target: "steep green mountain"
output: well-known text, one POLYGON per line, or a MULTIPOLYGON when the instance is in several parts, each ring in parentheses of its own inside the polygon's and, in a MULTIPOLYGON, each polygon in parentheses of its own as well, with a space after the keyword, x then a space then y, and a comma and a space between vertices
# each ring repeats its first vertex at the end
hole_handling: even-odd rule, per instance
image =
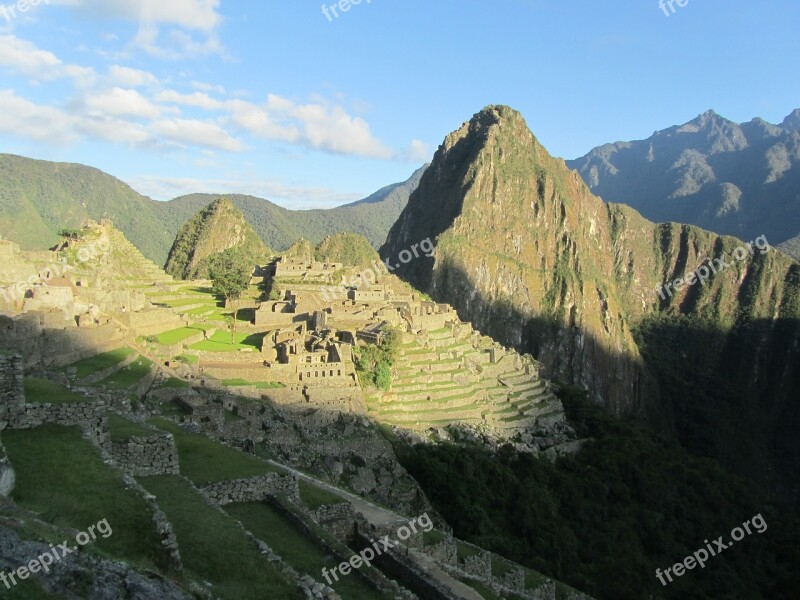
MULTIPOLYGON (((151 260, 163 266, 179 228, 221 195, 202 194, 186 196, 165 202, 156 201, 141 195, 119 180, 99 170, 77 164, 47 162, 0 153, 0 234, 30 250, 49 248, 58 242, 57 232, 63 228, 78 228, 88 220, 109 219, 151 260)), ((400 213, 426 167, 422 167, 406 182, 386 187, 360 202, 328 210, 291 211, 265 200, 250 196, 228 195, 235 206, 240 209, 266 245, 281 250, 287 248, 298 238, 305 236, 316 244, 333 233, 350 232, 364 235, 376 249, 384 240, 387 232, 400 213)))
POLYGON ((325 238, 316 248, 316 259, 325 262, 336 262, 357 267, 366 267, 379 260, 379 255, 366 239, 356 234, 346 233, 339 233, 325 238))
POLYGON ((6 154, 0 154, 0 235, 18 243, 25 250, 45 249, 58 242, 57 232, 63 227, 78 228, 90 219, 95 220, 110 219, 146 256, 159 264, 163 263, 179 225, 157 210, 160 204, 137 193, 124 183, 96 169, 77 164, 45 162, 6 154))
POLYGON ((433 258, 416 258, 394 271, 436 299, 453 304, 462 318, 504 343, 542 360, 551 376, 588 388, 594 399, 616 414, 637 415, 676 435, 693 451, 719 460, 796 502, 800 497, 800 402, 800 265, 780 252, 742 249, 742 242, 688 225, 652 223, 627 206, 603 203, 562 160, 551 157, 533 136, 521 115, 506 106, 486 108, 445 139, 380 253, 390 260, 427 237, 437 240, 433 258), (657 289, 712 259, 726 261, 706 281, 661 295, 657 289))
POLYGON ((208 278, 209 261, 213 256, 231 248, 236 248, 242 258, 253 264, 263 264, 273 252, 263 242, 241 212, 226 198, 219 198, 198 213, 180 229, 169 254, 165 269, 167 273, 177 278, 187 279, 208 278))
POLYGON ((646 140, 608 144, 596 148, 582 158, 566 162, 569 167, 578 170, 593 192, 608 201, 628 204, 655 222, 675 221, 694 224, 722 234, 749 239, 765 234, 771 243, 778 244, 796 235, 800 228, 800 111, 795 110, 779 127, 757 118, 747 123, 738 124, 709 111, 686 124, 658 131, 646 140))
MULTIPOLYGON (((316 245, 327 236, 342 232, 349 232, 362 235, 376 248, 385 241, 387 232, 400 214, 426 167, 421 167, 405 182, 388 186, 365 199, 354 203, 331 209, 319 209, 300 211, 287 210, 261 198, 236 194, 226 195, 244 214, 267 245, 281 251, 288 249, 298 238, 305 237, 316 245)), ((198 211, 218 197, 210 194, 193 194, 177 198, 165 204, 171 218, 183 223, 198 211)))

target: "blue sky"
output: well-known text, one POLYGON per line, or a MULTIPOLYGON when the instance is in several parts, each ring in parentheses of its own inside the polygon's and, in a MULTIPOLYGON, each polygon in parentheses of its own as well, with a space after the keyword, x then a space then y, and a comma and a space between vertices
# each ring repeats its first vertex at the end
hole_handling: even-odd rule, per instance
POLYGON ((188 192, 240 192, 263 196, 289 208, 330 207, 360 198, 387 184, 403 180, 431 156, 443 137, 487 104, 504 103, 522 111, 535 135, 554 155, 575 159, 600 143, 648 137, 654 130, 688 121, 711 107, 736 122, 759 116, 776 123, 799 106, 800 4, 791 1, 747 2, 688 0, 687 6, 661 9, 657 0, 572 1, 528 0, 459 1, 451 0, 367 0, 325 17, 320 0, 43 0, 0 1, 0 152, 87 164, 115 175, 142 193, 164 200, 188 192))

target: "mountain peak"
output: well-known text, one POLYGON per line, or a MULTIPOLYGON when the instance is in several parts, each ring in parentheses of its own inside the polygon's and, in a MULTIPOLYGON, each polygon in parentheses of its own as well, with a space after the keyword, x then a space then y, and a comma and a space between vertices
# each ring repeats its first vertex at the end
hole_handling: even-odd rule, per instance
POLYGON ((800 131, 800 108, 796 109, 785 118, 781 126, 782 128, 794 131, 800 131))
POLYGON ((241 212, 228 197, 219 197, 198 213, 180 229, 170 252, 165 270, 176 278, 193 279, 207 277, 209 261, 213 256, 230 248, 238 248, 254 265, 263 260, 271 253, 241 212))

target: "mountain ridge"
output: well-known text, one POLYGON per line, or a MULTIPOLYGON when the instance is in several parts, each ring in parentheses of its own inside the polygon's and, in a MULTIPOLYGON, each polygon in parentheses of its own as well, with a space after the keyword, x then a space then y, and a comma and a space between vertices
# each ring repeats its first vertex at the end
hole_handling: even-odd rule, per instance
POLYGON ((710 109, 687 123, 657 131, 647 139, 626 142, 620 141, 599 146, 580 158, 566 162, 569 167, 578 171, 592 191, 607 201, 628 204, 655 222, 687 222, 719 233, 750 239, 764 234, 776 246, 800 232, 800 196, 796 191, 800 186, 800 108, 789 114, 780 126, 758 118, 738 125, 710 109))
MULTIPOLYGON (((200 210, 222 195, 196 194, 165 201, 157 201, 142 195, 120 180, 98 169, 77 163, 59 163, 0 153, 0 234, 28 250, 49 248, 59 241, 58 231, 63 228, 76 228, 91 220, 110 219, 150 259, 163 266, 179 229, 200 210)), ((303 234, 317 244, 334 233, 349 232, 361 234, 376 248, 385 240, 386 233, 400 212, 425 166, 406 181, 383 188, 362 201, 336 208, 295 211, 283 208, 265 199, 236 194, 226 195, 245 215, 265 244, 278 250, 287 248, 303 234)))

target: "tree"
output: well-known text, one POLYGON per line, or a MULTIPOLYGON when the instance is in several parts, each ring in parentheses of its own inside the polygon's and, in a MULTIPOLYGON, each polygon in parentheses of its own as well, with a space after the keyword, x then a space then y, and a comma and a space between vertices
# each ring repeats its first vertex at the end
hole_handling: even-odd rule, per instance
POLYGON ((239 300, 249 284, 252 269, 235 248, 230 248, 213 256, 209 262, 209 273, 213 283, 212 289, 214 293, 225 298, 226 304, 230 302, 234 311, 231 332, 232 345, 236 344, 236 324, 238 316, 239 300))

